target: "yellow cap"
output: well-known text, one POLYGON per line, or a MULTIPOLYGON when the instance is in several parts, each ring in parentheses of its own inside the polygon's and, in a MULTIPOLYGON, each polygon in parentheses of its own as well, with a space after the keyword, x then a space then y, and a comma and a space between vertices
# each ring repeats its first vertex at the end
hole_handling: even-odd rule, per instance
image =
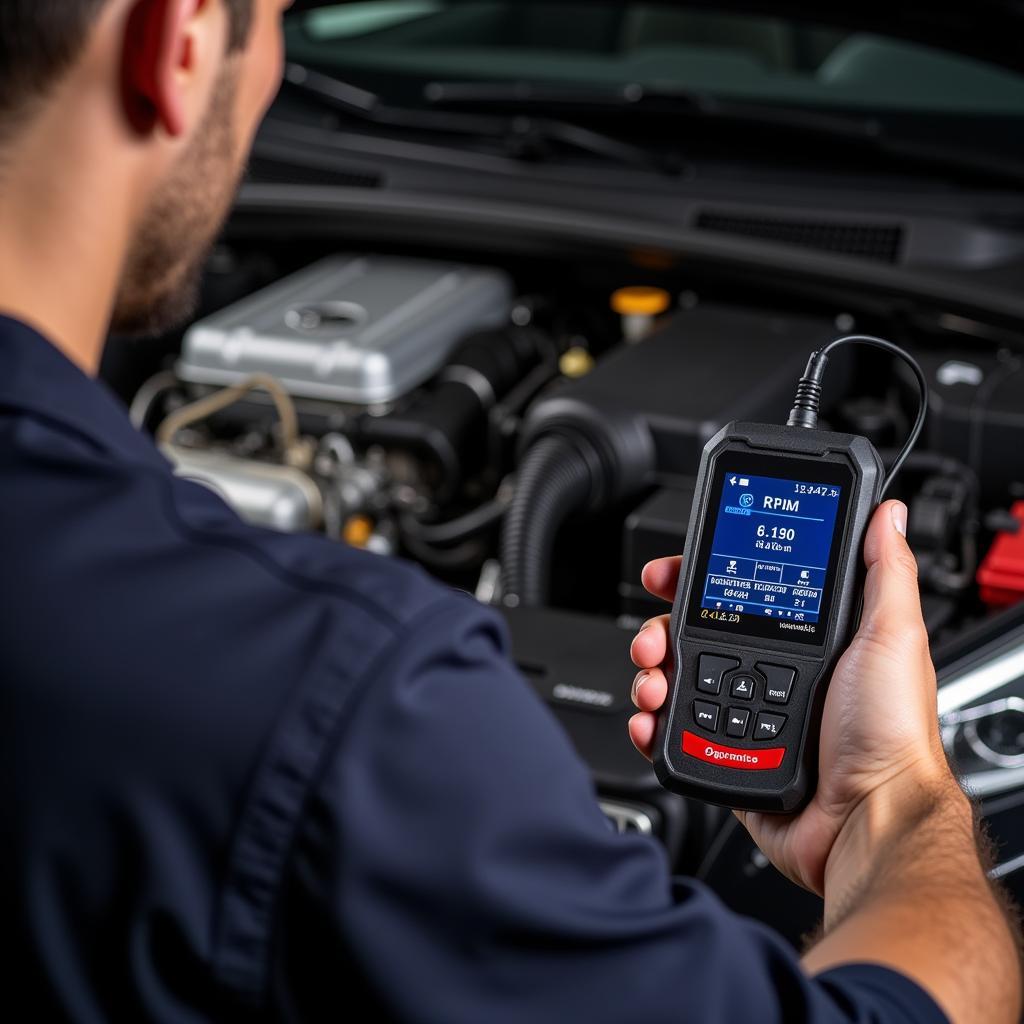
POLYGON ((347 520, 344 529, 344 539, 350 545, 357 548, 365 548, 374 534, 374 523, 369 517, 361 515, 354 515, 347 520))
POLYGON ((581 347, 573 347, 566 351, 562 356, 559 363, 561 373, 568 378, 576 379, 587 375, 593 370, 595 363, 594 359, 590 352, 581 347))
POLYGON ((624 316, 657 316, 667 311, 671 303, 671 295, 663 289, 652 287, 637 287, 626 287, 613 293, 611 301, 612 309, 618 314, 624 316))

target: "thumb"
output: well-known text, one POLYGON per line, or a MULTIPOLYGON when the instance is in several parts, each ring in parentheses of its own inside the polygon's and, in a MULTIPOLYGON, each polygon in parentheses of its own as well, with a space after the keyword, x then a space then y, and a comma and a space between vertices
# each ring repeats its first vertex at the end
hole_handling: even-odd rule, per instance
POLYGON ((909 644, 927 640, 922 614, 916 560, 906 540, 907 508, 901 501, 887 501, 877 509, 869 526, 865 540, 864 553, 867 569, 861 630, 873 639, 897 647, 904 648, 909 644))

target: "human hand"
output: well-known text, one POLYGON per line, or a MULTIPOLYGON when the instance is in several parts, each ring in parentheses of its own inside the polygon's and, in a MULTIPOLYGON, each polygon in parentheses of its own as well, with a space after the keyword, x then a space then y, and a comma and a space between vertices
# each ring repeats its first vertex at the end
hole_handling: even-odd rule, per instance
MULTIPOLYGON (((855 810, 872 796, 872 806, 883 805, 898 816, 901 802, 911 804, 951 780, 940 739, 936 709, 936 682, 921 610, 915 559, 905 539, 907 509, 901 502, 889 501, 877 510, 866 534, 864 556, 868 568, 862 622, 853 641, 836 666, 825 703, 820 742, 818 787, 809 805, 796 815, 781 816, 760 812, 735 812, 765 855, 788 877, 816 893, 822 893, 829 855, 855 810)), ((664 667, 669 649, 669 617, 665 614, 647 622, 632 642, 631 656, 640 671, 633 684, 633 699, 639 711, 629 722, 629 733, 636 747, 650 758, 657 716, 669 693, 664 667)), ((648 592, 670 601, 674 597, 681 558, 660 559, 645 566, 642 579, 648 592)))

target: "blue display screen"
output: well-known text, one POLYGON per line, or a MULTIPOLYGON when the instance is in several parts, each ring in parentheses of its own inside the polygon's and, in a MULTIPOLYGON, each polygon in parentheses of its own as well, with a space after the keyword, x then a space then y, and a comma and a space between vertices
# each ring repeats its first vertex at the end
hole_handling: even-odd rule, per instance
POLYGON ((836 522, 841 503, 843 487, 833 483, 816 483, 731 472, 727 467, 704 580, 700 608, 715 612, 784 620, 788 623, 817 623, 821 613, 836 522))

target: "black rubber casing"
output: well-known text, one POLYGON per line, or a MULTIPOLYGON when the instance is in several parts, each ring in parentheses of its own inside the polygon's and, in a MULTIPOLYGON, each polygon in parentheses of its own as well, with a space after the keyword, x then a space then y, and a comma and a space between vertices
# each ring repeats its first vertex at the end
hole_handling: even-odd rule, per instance
POLYGON ((816 785, 820 723, 827 687, 836 662, 848 645, 859 620, 865 571, 862 555, 864 534, 881 493, 883 469, 878 453, 864 437, 779 425, 731 423, 712 438, 704 449, 683 557, 683 566, 671 618, 671 697, 665 713, 660 716, 654 750, 654 767, 661 784, 674 792, 733 808, 784 813, 796 811, 810 799, 816 785), (815 643, 734 634, 723 628, 699 628, 686 621, 705 529, 714 530, 715 508, 709 507, 716 471, 724 458, 739 459, 745 455, 777 458, 776 474, 802 480, 817 467, 839 464, 850 472, 851 491, 845 503, 845 521, 837 524, 830 572, 831 600, 826 610, 822 640, 815 643), (756 697, 763 698, 764 682, 755 668, 760 662, 795 668, 798 675, 786 706, 767 706, 759 698, 748 707, 785 714, 786 724, 774 746, 787 748, 780 766, 769 770, 748 770, 707 762, 682 752, 683 731, 693 732, 715 743, 757 755, 767 744, 750 739, 726 739, 723 730, 709 736, 693 721, 693 700, 711 700, 720 704, 724 713, 731 700, 725 688, 719 698, 696 691, 698 661, 701 653, 728 657, 739 663, 737 670, 749 672, 759 679, 756 697))

